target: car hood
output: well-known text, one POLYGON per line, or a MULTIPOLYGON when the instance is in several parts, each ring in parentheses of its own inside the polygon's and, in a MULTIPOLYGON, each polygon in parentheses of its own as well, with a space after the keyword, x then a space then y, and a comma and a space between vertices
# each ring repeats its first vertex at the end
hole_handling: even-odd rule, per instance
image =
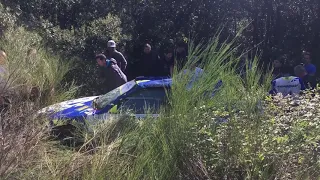
POLYGON ((66 101, 59 103, 46 107, 39 111, 39 114, 44 114, 48 116, 49 114, 49 117, 54 119, 73 118, 86 117, 95 113, 95 111, 92 107, 92 104, 93 100, 97 98, 99 96, 93 96, 89 97, 86 97, 72 100, 66 101))

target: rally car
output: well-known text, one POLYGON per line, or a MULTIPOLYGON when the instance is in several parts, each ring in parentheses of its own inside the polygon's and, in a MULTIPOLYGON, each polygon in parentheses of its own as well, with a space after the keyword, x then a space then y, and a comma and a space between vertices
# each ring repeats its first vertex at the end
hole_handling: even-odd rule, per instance
MULTIPOLYGON (((73 136, 73 132, 75 128, 71 122, 79 122, 76 124, 84 124, 87 130, 88 124, 92 125, 112 118, 116 118, 125 113, 125 114, 139 118, 143 118, 149 115, 149 116, 158 117, 160 109, 164 105, 168 105, 168 93, 170 93, 172 82, 172 78, 163 78, 159 77, 155 78, 148 78, 142 77, 130 81, 106 94, 99 96, 94 96, 81 98, 60 103, 42 109, 39 113, 49 118, 53 134, 60 139, 64 139, 73 136)), ((212 96, 219 90, 222 85, 222 81, 219 81, 214 88, 214 91, 208 94, 212 96)), ((192 80, 186 89, 188 90, 193 84, 192 80)))
POLYGON ((165 104, 167 99, 167 93, 170 89, 172 84, 172 79, 166 78, 138 78, 128 82, 104 95, 98 96, 86 97, 68 101, 53 105, 42 109, 40 113, 48 116, 52 123, 58 120, 75 120, 78 122, 104 120, 113 115, 117 115, 121 112, 132 112, 132 114, 137 117, 144 117, 148 113, 150 113, 156 117, 161 105, 165 104))
MULTIPOLYGON (((148 114, 157 117, 161 106, 167 104, 167 95, 171 88, 172 84, 172 78, 156 77, 140 77, 128 82, 104 95, 88 97, 67 101, 50 106, 45 108, 40 111, 40 114, 43 114, 47 117, 49 117, 51 125, 55 126, 56 122, 63 120, 74 120, 78 122, 91 123, 99 122, 99 120, 106 120, 113 116, 118 116, 122 112, 126 113, 131 112, 130 115, 133 115, 139 118, 143 118, 148 114)), ((198 77, 200 77, 201 73, 196 73, 195 76, 186 87, 187 90, 191 88, 198 77)), ((213 92, 208 92, 210 97, 212 96, 218 91, 222 85, 221 79, 216 85, 213 92)))

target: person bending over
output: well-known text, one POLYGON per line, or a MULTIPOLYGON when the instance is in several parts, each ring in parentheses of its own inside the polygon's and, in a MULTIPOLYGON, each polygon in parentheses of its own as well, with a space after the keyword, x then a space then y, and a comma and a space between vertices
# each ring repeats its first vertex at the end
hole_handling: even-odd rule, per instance
POLYGON ((99 67, 99 76, 102 82, 103 86, 103 88, 102 93, 106 93, 122 85, 127 82, 127 78, 118 65, 116 60, 112 58, 111 59, 107 59, 105 55, 101 54, 100 54, 96 56, 97 65, 98 63, 99 67))

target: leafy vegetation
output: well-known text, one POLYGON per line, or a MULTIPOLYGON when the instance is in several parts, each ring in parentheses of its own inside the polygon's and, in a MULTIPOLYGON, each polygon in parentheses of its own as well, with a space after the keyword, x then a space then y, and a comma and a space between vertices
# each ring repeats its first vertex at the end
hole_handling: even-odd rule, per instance
POLYGON ((43 106, 63 100, 69 96, 58 97, 65 91, 60 88, 65 85, 60 84, 66 74, 71 68, 70 64, 61 61, 58 56, 48 53, 42 46, 42 39, 38 34, 26 31, 22 28, 13 28, 7 30, 0 43, 7 55, 7 62, 6 66, 7 74, 7 81, 5 89, 7 89, 9 93, 15 93, 15 96, 26 95, 36 88, 38 93, 37 98, 42 99, 41 103, 43 106), (45 99, 49 97, 52 99, 45 99))
POLYGON ((219 29, 222 24, 225 28, 219 38, 234 37, 239 30, 251 23, 238 40, 241 45, 241 49, 247 49, 261 52, 260 62, 267 66, 275 57, 286 55, 288 63, 293 65, 301 62, 301 53, 303 49, 309 51, 313 54, 314 63, 318 66, 319 50, 319 25, 320 3, 314 0, 310 1, 296 0, 277 0, 273 1, 261 0, 220 1, 206 0, 197 1, 191 0, 177 0, 173 1, 153 0, 143 1, 137 0, 113 1, 97 0, 93 1, 75 0, 71 1, 65 0, 32 0, 28 1, 20 0, 1 0, 4 9, 8 8, 15 14, 18 23, 26 26, 31 29, 38 29, 47 41, 47 46, 54 47, 55 52, 63 52, 68 55, 64 61, 76 58, 75 64, 80 69, 74 72, 84 72, 85 75, 72 73, 68 74, 68 79, 75 80, 78 85, 85 83, 80 94, 85 95, 94 94, 94 88, 89 89, 92 85, 90 80, 80 81, 86 77, 94 78, 94 68, 92 62, 94 52, 103 50, 109 37, 115 39, 120 43, 123 52, 128 58, 129 65, 127 73, 130 79, 134 78, 135 64, 140 59, 143 43, 150 42, 154 49, 158 48, 161 56, 162 51, 172 39, 175 43, 181 40, 186 40, 190 38, 197 44, 203 40, 209 40, 219 29), (101 27, 104 27, 104 32, 101 32, 101 27))
POLYGON ((318 42, 318 24, 319 2, 315 1, 213 1, 175 1, 171 3, 164 1, 108 1, 76 1, 3 0, 0 4, 1 39, 0 46, 7 54, 8 81, 7 88, 12 102, 0 118, 0 179, 319 179, 319 113, 320 96, 318 90, 304 92, 300 97, 270 97, 266 94, 270 88, 270 75, 261 68, 260 62, 268 62, 270 52, 288 53, 295 57, 299 56, 301 48, 311 46, 315 54, 318 42), (51 139, 46 128, 47 120, 34 118, 34 114, 42 107, 53 103, 72 98, 77 90, 72 82, 80 79, 86 82, 81 90, 80 94, 85 95, 94 93, 94 61, 89 61, 94 53, 103 51, 109 37, 125 43, 127 39, 126 51, 133 58, 137 57, 134 43, 138 46, 147 39, 155 43, 171 39, 187 38, 191 34, 195 44, 190 43, 190 57, 184 69, 191 70, 182 76, 176 69, 173 78, 174 84, 169 97, 169 108, 164 108, 156 120, 150 117, 143 120, 139 120, 125 116, 118 119, 112 119, 92 127, 93 132, 82 132, 83 146, 66 147, 51 139), (255 46, 261 42, 259 48, 265 51, 260 58, 254 56, 246 62, 245 74, 238 75, 242 49, 255 46), (197 63, 205 72, 193 85, 187 92, 185 87, 193 76, 193 69, 197 63), (210 95, 219 79, 223 81, 223 87, 212 97, 210 95), (215 35, 217 27, 211 26, 225 22, 225 30, 215 35), (251 27, 242 32, 237 31, 249 21, 253 21, 251 27), (236 39, 225 39, 230 35, 236 39), (202 38, 208 39, 199 44, 202 38))
MULTIPOLYGON (((1 176, 5 179, 152 179, 303 179, 319 177, 318 154, 319 139, 318 106, 320 97, 317 91, 305 92, 301 97, 268 97, 266 93, 269 88, 269 75, 261 73, 258 64, 258 59, 254 59, 251 70, 247 69, 245 75, 240 76, 235 65, 240 63, 240 58, 236 57, 237 49, 233 41, 220 42, 218 36, 205 45, 190 45, 190 54, 197 54, 197 58, 190 59, 185 68, 191 70, 181 77, 176 71, 173 78, 174 84, 169 97, 170 108, 163 109, 158 119, 148 118, 140 120, 124 116, 119 119, 110 120, 92 127, 93 132, 83 132, 84 144, 80 147, 66 147, 48 139, 47 132, 43 128, 45 123, 41 120, 34 119, 25 111, 20 111, 19 115, 23 115, 24 119, 20 119, 15 116, 9 116, 11 121, 2 121, 7 128, 2 128, 2 143, 7 144, 1 150, 0 155, 2 159, 1 168, 1 176), (205 73, 198 79, 190 90, 186 92, 185 88, 193 74, 192 67, 204 57, 208 60, 200 64, 205 73), (211 98, 203 95, 213 91, 215 84, 220 80, 224 81, 222 88, 211 98), (20 130, 12 133, 12 129, 20 130)), ((36 82, 32 77, 39 75, 22 74, 28 81, 41 85, 43 81, 54 83, 45 72, 36 82)), ((11 33, 27 35, 36 38, 22 29, 8 32, 8 43, 11 39, 16 43, 11 33)), ((41 58, 35 58, 35 64, 44 66, 46 61, 41 58)), ((23 46, 14 46, 22 52, 29 41, 26 37, 23 46)), ((53 76, 61 80, 60 76, 55 75, 55 71, 51 71, 53 76)), ((49 61, 54 64, 60 61, 49 61)), ((29 113, 34 111, 25 108, 29 113)))

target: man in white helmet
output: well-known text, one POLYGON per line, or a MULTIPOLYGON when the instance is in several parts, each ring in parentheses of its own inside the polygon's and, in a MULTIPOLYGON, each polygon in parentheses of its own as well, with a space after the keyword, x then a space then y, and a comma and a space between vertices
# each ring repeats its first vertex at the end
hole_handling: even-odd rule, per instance
POLYGON ((111 40, 109 40, 107 44, 108 48, 108 53, 107 51, 106 55, 108 59, 114 58, 117 62, 118 66, 120 67, 123 72, 124 72, 127 66, 127 62, 125 58, 122 53, 116 50, 116 45, 115 41, 111 40))

